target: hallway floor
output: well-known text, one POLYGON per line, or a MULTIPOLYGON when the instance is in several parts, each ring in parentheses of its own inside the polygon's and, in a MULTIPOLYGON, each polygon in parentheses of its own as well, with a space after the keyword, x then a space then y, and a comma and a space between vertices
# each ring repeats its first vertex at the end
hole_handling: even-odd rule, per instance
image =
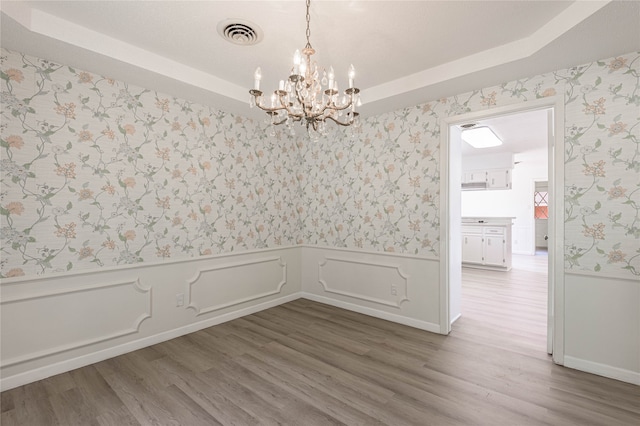
POLYGON ((535 256, 513 255, 512 268, 509 272, 477 269, 466 267, 462 269, 462 316, 454 325, 453 332, 463 332, 469 335, 475 335, 481 341, 490 336, 493 345, 503 346, 507 349, 547 359, 546 346, 547 324, 547 255, 543 252, 535 256))

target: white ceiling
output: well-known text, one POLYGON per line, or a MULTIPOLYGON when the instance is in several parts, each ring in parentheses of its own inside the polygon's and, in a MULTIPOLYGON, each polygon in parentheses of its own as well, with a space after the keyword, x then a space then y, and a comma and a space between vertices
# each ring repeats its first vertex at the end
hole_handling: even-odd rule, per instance
MULTIPOLYGON (((334 66, 337 80, 345 87, 348 64, 353 63, 357 70, 356 85, 362 89, 363 107, 359 110, 365 115, 376 114, 520 78, 640 50, 640 2, 631 1, 334 1, 313 0, 311 4, 311 43, 318 53, 314 57, 322 67, 334 66)), ((248 89, 252 87, 254 69, 261 65, 264 90, 271 90, 289 73, 293 51, 305 45, 305 5, 303 1, 4 1, 0 3, 3 47, 76 67, 201 103, 211 104, 228 111, 250 116, 259 112, 248 108, 248 89), (264 33, 263 42, 252 46, 239 46, 222 39, 216 29, 218 23, 228 19, 239 19, 257 24, 264 33)))

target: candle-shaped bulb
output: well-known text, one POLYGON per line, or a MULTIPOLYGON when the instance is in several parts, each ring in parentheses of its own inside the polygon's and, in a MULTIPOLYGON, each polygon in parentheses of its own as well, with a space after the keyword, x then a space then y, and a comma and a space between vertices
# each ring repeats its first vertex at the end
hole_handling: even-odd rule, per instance
POLYGON ((296 50, 294 54, 294 58, 293 60, 294 66, 293 71, 294 69, 294 74, 299 75, 300 73, 301 55, 299 50, 296 50))
POLYGON ((331 89, 333 86, 335 75, 333 67, 330 67, 328 75, 329 82, 328 83, 328 87, 331 89))
POLYGON ((353 88, 355 75, 355 68, 352 63, 349 68, 348 76, 349 78, 349 88, 353 88))
POLYGON ((275 107, 276 98, 276 94, 274 92, 271 96, 271 106, 272 108, 275 107))
POLYGON ((285 85, 284 80, 280 80, 279 83, 279 90, 282 91, 285 89, 285 85))
POLYGON ((255 90, 259 90, 260 86, 260 82, 262 77, 260 66, 259 68, 258 66, 254 74, 254 88, 255 90))

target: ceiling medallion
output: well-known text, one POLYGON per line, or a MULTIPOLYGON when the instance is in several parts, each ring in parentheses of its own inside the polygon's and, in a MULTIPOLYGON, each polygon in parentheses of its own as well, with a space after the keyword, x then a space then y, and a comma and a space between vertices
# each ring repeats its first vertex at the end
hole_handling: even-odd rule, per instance
POLYGON ((321 80, 316 62, 310 58, 315 52, 310 43, 310 0, 306 0, 306 45, 302 51, 296 50, 293 61, 293 66, 290 74, 286 80, 280 80, 278 90, 274 91, 270 98, 270 102, 266 101, 260 88, 260 84, 262 76, 260 66, 256 70, 254 76, 254 88, 249 91, 251 95, 250 102, 251 107, 256 106, 265 111, 270 117, 270 121, 274 126, 284 124, 289 128, 291 134, 295 134, 293 125, 297 122, 306 127, 311 135, 311 130, 321 134, 326 134, 325 122, 330 120, 341 126, 359 126, 359 113, 355 111, 356 105, 360 105, 359 89, 354 87, 355 70, 352 64, 349 68, 349 86, 341 96, 332 66, 327 73, 323 68, 321 80))

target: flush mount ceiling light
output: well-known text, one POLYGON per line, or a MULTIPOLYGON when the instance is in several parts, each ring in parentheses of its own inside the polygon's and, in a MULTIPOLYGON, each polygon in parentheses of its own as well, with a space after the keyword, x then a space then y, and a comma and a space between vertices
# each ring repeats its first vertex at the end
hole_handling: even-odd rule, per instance
POLYGON ((265 111, 270 117, 272 125, 280 125, 285 123, 293 134, 293 123, 300 122, 309 131, 313 130, 321 134, 325 133, 325 122, 330 120, 341 126, 359 125, 358 118, 359 114, 354 110, 359 101, 359 89, 354 87, 355 70, 352 64, 349 69, 349 87, 341 94, 331 66, 328 72, 324 70, 319 71, 316 62, 310 58, 315 52, 310 43, 310 0, 306 0, 306 38, 307 42, 302 52, 296 50, 290 75, 284 80, 280 80, 278 88, 271 94, 270 102, 265 101, 260 85, 262 76, 260 66, 256 70, 254 76, 254 87, 251 91, 250 106, 256 106, 265 111))
POLYGON ((492 130, 489 127, 483 126, 481 127, 474 127, 467 129, 463 130, 461 135, 462 139, 470 145, 475 148, 487 148, 502 145, 502 142, 492 130))

